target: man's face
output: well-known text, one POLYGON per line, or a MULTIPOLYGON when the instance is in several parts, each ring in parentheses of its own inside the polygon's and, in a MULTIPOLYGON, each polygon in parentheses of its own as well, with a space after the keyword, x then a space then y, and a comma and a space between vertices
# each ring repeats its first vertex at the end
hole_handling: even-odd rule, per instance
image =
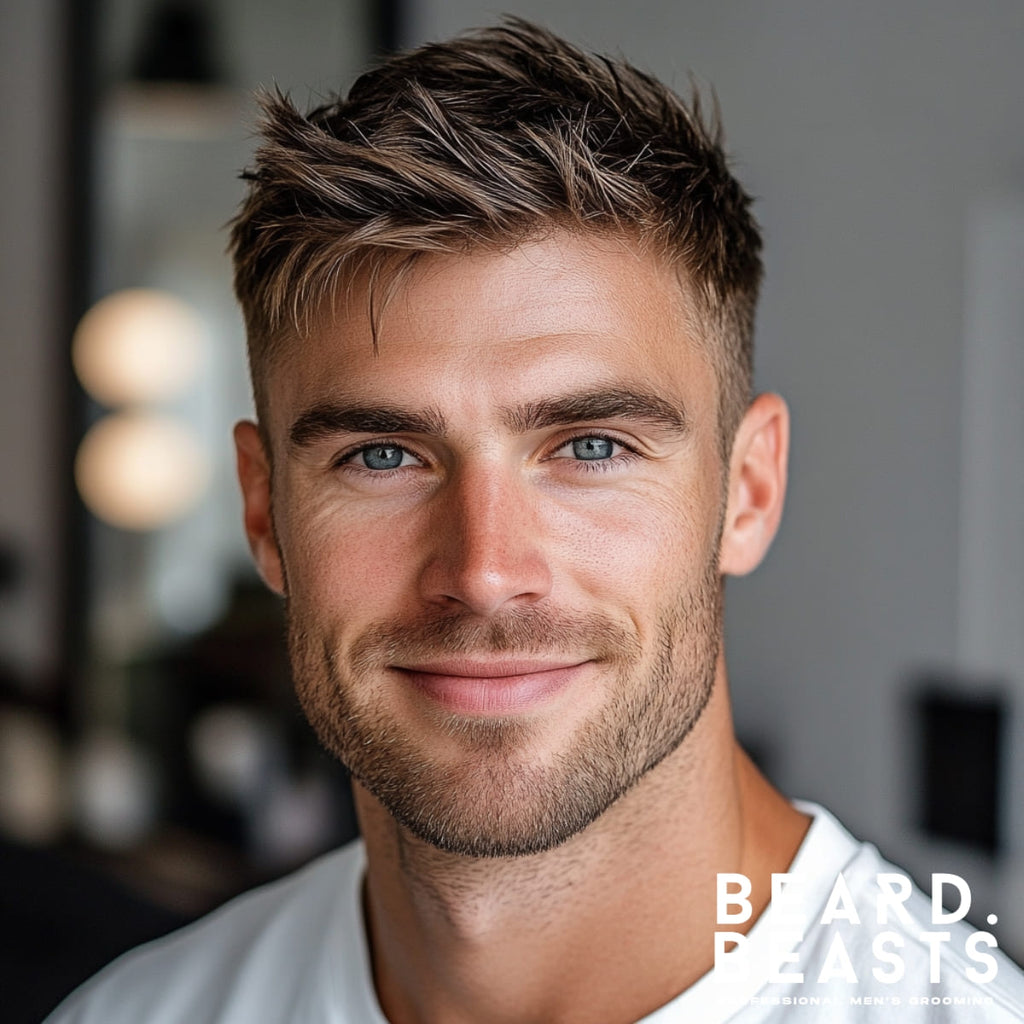
POLYGON ((262 559, 265 576, 286 593, 292 658, 299 698, 319 735, 395 818, 420 837, 442 848, 472 855, 514 855, 549 849, 585 827, 682 741, 702 713, 715 679, 721 620, 718 551, 724 484, 717 437, 715 380, 706 357, 686 329, 681 290, 672 270, 616 240, 555 235, 509 252, 423 258, 384 313, 375 355, 363 296, 298 342, 270 373, 267 429, 273 448, 272 504, 276 552, 262 559))

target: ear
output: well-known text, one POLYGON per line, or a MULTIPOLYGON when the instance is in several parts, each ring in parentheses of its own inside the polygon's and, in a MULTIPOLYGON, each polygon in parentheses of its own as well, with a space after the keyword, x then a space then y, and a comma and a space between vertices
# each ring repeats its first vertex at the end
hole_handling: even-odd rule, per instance
POLYGON ((737 430, 730 459, 728 499, 721 541, 719 566, 721 574, 744 575, 756 568, 764 557, 778 529, 785 497, 789 440, 789 413, 787 405, 779 395, 767 393, 758 396, 749 407, 737 430))
POLYGON ((281 596, 285 590, 281 558, 273 526, 271 502, 271 480, 270 465, 258 427, 251 421, 240 421, 234 428, 237 468, 244 506, 244 524, 249 543, 258 571, 269 588, 281 596))

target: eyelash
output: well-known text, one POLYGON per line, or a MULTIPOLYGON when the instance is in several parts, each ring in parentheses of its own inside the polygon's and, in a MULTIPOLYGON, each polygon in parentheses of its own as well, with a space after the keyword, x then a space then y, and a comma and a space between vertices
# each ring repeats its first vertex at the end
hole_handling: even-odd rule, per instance
MULTIPOLYGON (((607 459, 586 460, 582 459, 564 459, 574 465, 574 471, 589 473, 611 471, 623 462, 631 461, 639 457, 639 453, 635 449, 618 438, 604 433, 587 431, 569 437, 559 443, 552 451, 558 451, 580 440, 595 439, 606 441, 623 450, 607 459)), ((348 467, 358 472, 366 473, 377 479, 386 480, 406 469, 416 467, 397 467, 387 470, 372 470, 364 466, 353 465, 353 460, 362 453, 380 447, 396 448, 424 462, 428 461, 406 446, 385 438, 381 438, 362 444, 356 448, 341 454, 333 461, 333 468, 338 469, 348 467)))
POLYGON ((397 467, 386 470, 373 470, 364 466, 354 465, 353 461, 362 453, 377 448, 395 448, 411 455, 422 462, 426 461, 421 456, 405 445, 399 444, 387 438, 381 438, 360 445, 356 448, 342 453, 333 461, 332 468, 337 469, 348 468, 371 476, 376 479, 386 480, 406 469, 416 467, 397 467))
POLYGON ((575 435, 566 439, 553 450, 557 451, 571 445, 577 441, 588 439, 594 439, 606 441, 623 450, 617 454, 613 454, 609 459, 584 460, 580 459, 566 459, 575 466, 574 471, 590 473, 595 472, 608 472, 613 470, 624 462, 632 461, 639 457, 639 453, 633 448, 620 439, 610 435, 598 432, 586 431, 575 435))

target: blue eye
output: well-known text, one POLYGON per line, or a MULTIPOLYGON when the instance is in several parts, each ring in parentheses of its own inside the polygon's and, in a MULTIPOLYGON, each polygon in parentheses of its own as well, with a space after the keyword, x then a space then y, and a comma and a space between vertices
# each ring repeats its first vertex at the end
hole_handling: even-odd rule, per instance
POLYGON ((362 462, 365 467, 372 470, 388 470, 400 467, 406 454, 405 450, 397 446, 389 445, 380 445, 361 450, 356 455, 362 462))
POLYGON ((576 458, 587 461, 604 460, 612 457, 614 453, 614 443, 608 438, 596 437, 585 437, 576 439, 571 442, 573 453, 576 458))

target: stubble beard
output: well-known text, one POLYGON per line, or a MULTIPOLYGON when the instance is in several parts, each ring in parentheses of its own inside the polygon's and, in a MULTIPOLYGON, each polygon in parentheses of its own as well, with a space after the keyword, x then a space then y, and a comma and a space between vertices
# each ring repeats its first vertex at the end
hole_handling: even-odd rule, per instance
POLYGON ((306 715, 322 742, 403 827, 440 850, 473 857, 525 856, 551 850, 587 827, 682 743, 698 721, 712 693, 721 638, 722 588, 715 563, 708 563, 697 583, 660 614, 648 668, 643 665, 642 646, 636 634, 602 614, 572 615, 537 606, 513 610, 489 621, 450 615, 401 625, 389 620, 372 624, 353 643, 342 664, 332 632, 288 602, 288 637, 296 690, 306 715), (426 724, 418 737, 402 726, 378 694, 386 665, 432 660, 454 655, 541 655, 582 653, 611 669, 610 697, 601 710, 581 723, 564 748, 542 759, 529 756, 531 724, 517 716, 486 718, 448 714, 430 721, 465 751, 456 761, 438 762, 426 724))

